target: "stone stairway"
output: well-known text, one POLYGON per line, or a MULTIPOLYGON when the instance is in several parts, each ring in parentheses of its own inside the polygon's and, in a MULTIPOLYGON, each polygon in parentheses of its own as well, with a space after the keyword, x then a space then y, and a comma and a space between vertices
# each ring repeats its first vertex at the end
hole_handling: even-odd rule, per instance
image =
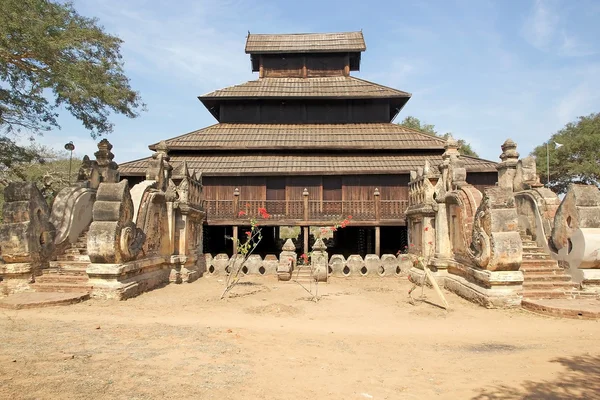
POLYGON ((56 261, 51 261, 49 268, 43 270, 42 275, 36 278, 36 282, 31 287, 37 292, 71 293, 75 294, 79 293, 87 299, 92 288, 88 283, 88 277, 86 273, 86 269, 91 262, 87 253, 87 230, 78 237, 77 243, 73 243, 63 254, 58 256, 56 261))
POLYGON ((292 274, 291 280, 303 284, 307 284, 314 283, 315 281, 311 274, 311 268, 308 266, 297 265, 292 274))
POLYGON ((559 267, 558 263, 529 237, 522 237, 523 249, 523 258, 521 266, 521 270, 524 276, 523 289, 523 298, 532 300, 543 299, 564 299, 577 297, 579 293, 579 287, 563 269, 559 267))

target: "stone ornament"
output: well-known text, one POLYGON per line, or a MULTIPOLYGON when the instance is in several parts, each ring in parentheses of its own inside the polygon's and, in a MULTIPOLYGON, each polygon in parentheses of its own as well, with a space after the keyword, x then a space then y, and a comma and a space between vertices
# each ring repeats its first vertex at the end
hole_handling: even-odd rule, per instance
POLYGON ((103 263, 120 264, 135 259, 140 251, 145 240, 145 234, 133 222, 133 205, 127 181, 125 180, 118 183, 103 183, 98 187, 97 198, 93 210, 93 219, 88 236, 88 254, 92 263, 103 263))

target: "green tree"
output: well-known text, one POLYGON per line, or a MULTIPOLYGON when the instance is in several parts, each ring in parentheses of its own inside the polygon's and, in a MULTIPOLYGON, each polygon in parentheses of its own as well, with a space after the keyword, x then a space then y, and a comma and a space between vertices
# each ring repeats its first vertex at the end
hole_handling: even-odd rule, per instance
MULTIPOLYGON (((435 126, 431 124, 422 123, 418 118, 411 116, 407 116, 399 125, 416 130, 434 136, 446 138, 452 133, 446 133, 441 135, 435 130, 435 126)), ((472 148, 470 144, 466 142, 462 139, 457 139, 460 146, 459 151, 461 154, 469 156, 478 157, 478 155, 472 148)))
POLYGON ((113 125, 108 118, 113 114, 121 114, 134 119, 144 107, 138 93, 131 89, 129 81, 124 72, 120 48, 122 41, 117 37, 106 33, 97 20, 79 15, 71 3, 60 3, 47 0, 0 0, 0 146, 0 150, 7 148, 15 150, 8 153, 1 151, 0 170, 5 169, 16 163, 27 163, 40 156, 28 148, 19 145, 18 135, 23 132, 31 136, 59 127, 57 110, 62 107, 79 120, 94 138, 112 131, 113 125))
POLYGON ((548 180, 548 171, 547 162, 549 161, 550 171, 548 187, 557 193, 564 193, 570 183, 593 184, 600 185, 600 113, 580 117, 575 121, 569 123, 562 129, 552 135, 549 141, 536 147, 531 154, 536 157, 537 170, 543 183, 548 180))
POLYGON ((25 162, 16 162, 12 164, 10 169, 0 170, 0 222, 2 219, 2 215, 4 200, 4 188, 10 183, 16 181, 27 181, 36 183, 41 190, 48 203, 51 204, 54 198, 59 191, 71 183, 75 181, 81 163, 81 159, 73 158, 71 169, 69 157, 63 154, 60 154, 48 148, 33 145, 20 149, 30 154, 35 154, 35 157, 25 162))

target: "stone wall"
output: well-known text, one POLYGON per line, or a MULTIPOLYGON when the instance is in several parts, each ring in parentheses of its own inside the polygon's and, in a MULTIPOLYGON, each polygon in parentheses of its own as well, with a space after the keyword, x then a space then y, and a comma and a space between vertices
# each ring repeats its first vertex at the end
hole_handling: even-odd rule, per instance
MULTIPOLYGON (((364 259, 359 255, 350 255, 347 260, 343 255, 335 254, 329 257, 327 264, 328 276, 341 277, 370 277, 374 278, 406 275, 412 262, 406 254, 395 255, 391 254, 385 254, 380 257, 374 254, 367 254, 364 259)), ((279 258, 275 255, 266 255, 264 259, 255 254, 249 256, 240 272, 246 275, 265 276, 274 276, 278 274, 277 268, 281 262, 288 259, 287 255, 279 258)), ((222 253, 213 256, 209 254, 204 255, 207 276, 223 276, 229 273, 232 260, 227 254, 222 253)))

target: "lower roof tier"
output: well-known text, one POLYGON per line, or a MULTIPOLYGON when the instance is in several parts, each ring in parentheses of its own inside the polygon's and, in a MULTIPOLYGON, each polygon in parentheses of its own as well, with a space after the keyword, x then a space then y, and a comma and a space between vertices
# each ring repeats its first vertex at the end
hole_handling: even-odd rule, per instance
MULTIPOLYGON (((283 150, 287 149, 304 150, 377 150, 436 149, 443 150, 446 140, 392 123, 342 124, 246 124, 220 123, 164 141, 171 150, 191 151, 238 150, 283 150)), ((155 150, 158 143, 149 146, 150 150, 155 150)))
MULTIPOLYGON (((411 171, 423 166, 426 160, 430 162, 432 167, 437 167, 442 161, 441 155, 425 154, 426 155, 410 154, 386 155, 375 154, 315 155, 292 155, 280 154, 276 155, 246 154, 214 154, 180 155, 176 153, 170 156, 170 162, 175 169, 179 169, 185 160, 187 167, 204 176, 263 176, 286 175, 358 175, 381 174, 407 174, 411 171)), ((119 169, 122 177, 133 176, 144 176, 151 157, 120 164, 119 169)), ((467 172, 496 172, 496 166, 494 162, 473 157, 463 156, 467 172)))

